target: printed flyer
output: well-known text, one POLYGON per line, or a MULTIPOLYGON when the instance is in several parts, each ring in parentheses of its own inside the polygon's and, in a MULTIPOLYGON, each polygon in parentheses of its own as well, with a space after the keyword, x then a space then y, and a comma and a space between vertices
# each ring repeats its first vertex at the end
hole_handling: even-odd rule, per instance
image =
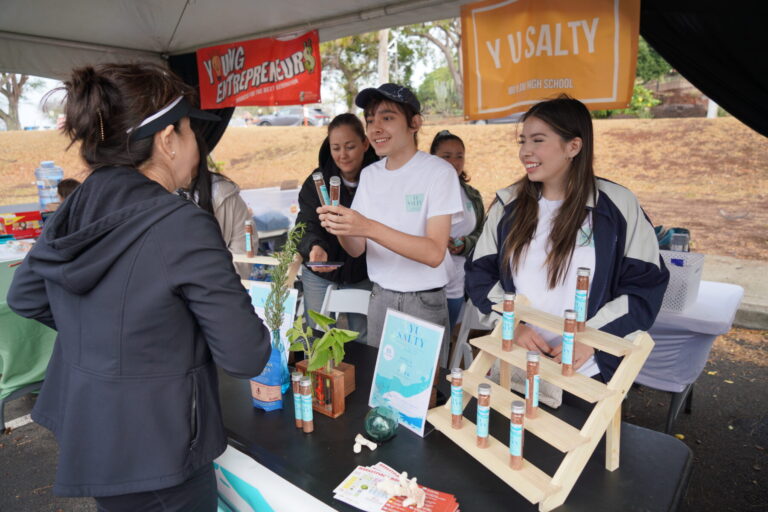
POLYGON ((386 316, 369 399, 369 406, 390 405, 400 413, 400 424, 423 437, 427 411, 439 353, 444 331, 444 327, 389 309, 386 316))

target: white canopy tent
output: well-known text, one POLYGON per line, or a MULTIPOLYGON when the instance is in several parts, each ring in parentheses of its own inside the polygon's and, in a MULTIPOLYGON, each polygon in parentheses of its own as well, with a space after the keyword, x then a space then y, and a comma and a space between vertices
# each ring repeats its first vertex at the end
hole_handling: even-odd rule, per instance
POLYGON ((199 48, 224 43, 318 29, 321 41, 385 28, 459 16, 459 6, 467 0, 417 0, 413 1, 361 0, 34 0, 0 0, 0 70, 54 78, 64 78, 74 66, 104 62, 143 59, 159 60, 171 56, 192 52, 199 48))

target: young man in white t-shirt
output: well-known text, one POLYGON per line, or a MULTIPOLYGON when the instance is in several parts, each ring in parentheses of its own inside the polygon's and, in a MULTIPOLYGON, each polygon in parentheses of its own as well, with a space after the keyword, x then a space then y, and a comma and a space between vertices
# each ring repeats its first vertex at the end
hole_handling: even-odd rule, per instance
POLYGON ((365 89, 356 96, 355 104, 365 111, 367 137, 382 160, 362 169, 358 191, 350 208, 325 206, 318 209, 322 225, 331 233, 337 235, 342 246, 352 257, 366 253, 369 277, 374 284, 368 314, 368 344, 379 346, 387 308, 391 308, 446 327, 442 350, 447 355, 448 315, 445 288, 450 276, 451 263, 447 255, 447 245, 452 222, 460 222, 462 209, 460 190, 453 167, 444 160, 417 150, 417 133, 423 122, 420 112, 420 103, 409 89, 395 84, 385 84, 377 88, 365 89))

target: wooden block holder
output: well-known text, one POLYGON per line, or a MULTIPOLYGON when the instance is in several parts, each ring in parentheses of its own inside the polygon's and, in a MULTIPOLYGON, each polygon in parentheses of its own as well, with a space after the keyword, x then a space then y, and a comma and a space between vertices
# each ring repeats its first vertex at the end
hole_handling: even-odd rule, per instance
MULTIPOLYGON (((618 337, 587 327, 584 331, 576 333, 575 340, 597 349, 623 358, 611 380, 606 385, 577 373, 567 378, 561 374, 561 365, 546 358, 540 360, 540 377, 593 404, 594 408, 580 430, 539 408, 537 418, 525 418, 525 431, 530 432, 566 455, 554 474, 550 476, 525 459, 521 470, 513 470, 509 463, 509 450, 507 445, 489 435, 489 448, 476 448, 476 425, 464 417, 462 429, 452 429, 450 402, 430 410, 426 418, 440 431, 533 504, 538 504, 541 512, 551 511, 564 503, 604 433, 606 437, 606 470, 613 471, 619 467, 621 404, 654 345, 653 341, 647 333, 641 332, 632 340, 618 337)), ((516 346, 508 353, 501 350, 501 321, 490 335, 471 340, 471 344, 480 350, 470 367, 463 373, 464 409, 471 396, 477 398, 477 385, 484 382, 492 384, 491 407, 509 420, 512 400, 525 400, 511 390, 511 365, 526 371, 526 349, 516 346), (492 382, 485 377, 496 359, 500 360, 501 385, 492 382)), ((515 327, 520 320, 562 335, 563 329, 563 318, 531 308, 527 299, 519 294, 515 303, 515 327)), ((496 310, 501 312, 501 305, 497 305, 496 310)))
MULTIPOLYGON (((313 400, 313 410, 329 417, 336 418, 345 412, 345 376, 344 372, 334 367, 329 373, 324 369, 320 369, 309 373, 312 380, 313 400), (325 386, 318 385, 317 379, 321 379, 325 381, 325 386), (319 389, 323 393, 327 394, 320 394, 319 389)), ((307 360, 297 362, 296 369, 306 376, 307 360)))

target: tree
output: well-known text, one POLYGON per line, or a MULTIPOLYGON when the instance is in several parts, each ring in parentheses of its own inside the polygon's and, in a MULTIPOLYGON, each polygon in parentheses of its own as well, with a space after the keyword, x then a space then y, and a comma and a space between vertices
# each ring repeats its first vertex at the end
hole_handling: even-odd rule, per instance
POLYGON ((0 73, 0 93, 6 98, 7 108, 4 110, 0 107, 0 120, 4 121, 7 130, 21 130, 21 125, 19 118, 19 102, 23 95, 25 86, 30 78, 28 75, 20 75, 12 73, 0 73))
POLYGON ((452 113, 461 112, 461 106, 462 102, 456 91, 455 84, 447 66, 443 66, 427 74, 418 91, 418 96, 425 110, 432 112, 452 113))
POLYGON ((643 83, 656 79, 672 71, 672 66, 646 42, 644 38, 640 37, 638 47, 636 77, 640 79, 643 83))
MULTIPOLYGON (((358 91, 360 82, 369 80, 377 70, 378 54, 378 32, 373 32, 349 36, 326 42, 321 44, 321 52, 324 71, 335 71, 340 78, 339 83, 343 91, 348 110, 352 111, 354 107, 354 98, 358 91)), ((324 75, 332 79, 332 75, 324 75)))
POLYGON ((442 53, 445 58, 447 69, 454 83, 455 91, 463 106, 463 84, 461 54, 461 24, 458 18, 444 20, 406 26, 402 28, 403 35, 412 38, 420 38, 432 44, 442 53))

